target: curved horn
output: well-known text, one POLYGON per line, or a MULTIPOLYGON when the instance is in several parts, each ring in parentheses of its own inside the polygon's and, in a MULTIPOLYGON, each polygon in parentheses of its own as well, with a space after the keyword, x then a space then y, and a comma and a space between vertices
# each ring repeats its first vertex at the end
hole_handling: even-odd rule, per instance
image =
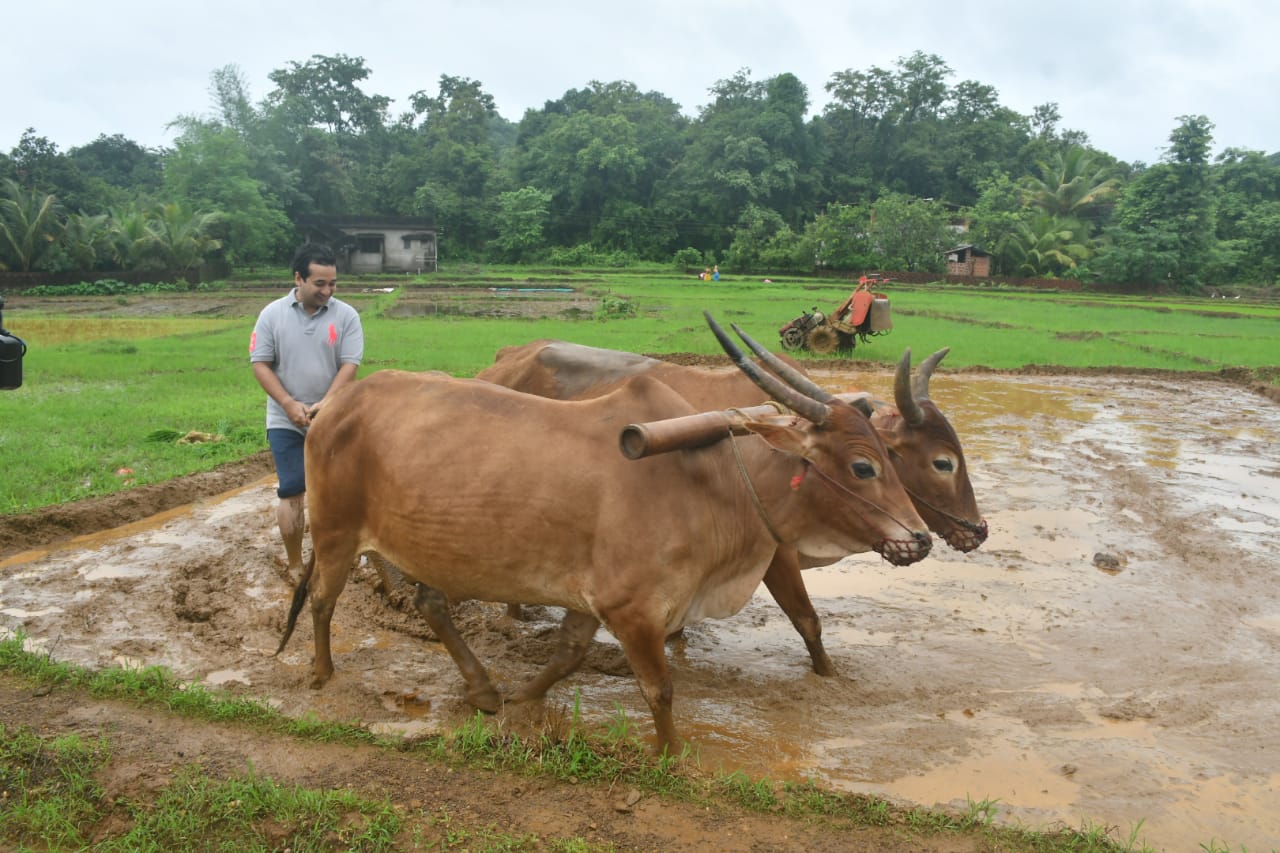
POLYGON ((830 403, 834 396, 816 384, 811 379, 785 363, 745 333, 736 323, 730 326, 761 361, 778 376, 794 388, 807 396, 824 403, 830 403))
MULTIPOLYGON (((732 328, 760 360, 776 374, 794 388, 812 399, 828 404, 836 397, 819 386, 808 377, 784 362, 749 336, 736 324, 730 324, 732 328)), ((874 412, 874 408, 868 399, 864 397, 850 400, 846 397, 841 397, 870 418, 874 412)))
POLYGON ((894 388, 895 402, 905 421, 912 426, 920 426, 924 421, 925 417, 924 412, 913 393, 910 373, 911 369, 911 349, 907 347, 896 368, 894 388))
POLYGON ((826 424, 830 413, 829 407, 824 403, 806 396, 789 387, 775 377, 760 370, 758 366, 749 360, 741 350, 715 321, 708 312, 704 311, 704 317, 724 350, 731 358, 740 370, 745 374, 759 387, 772 397, 797 413, 819 426, 826 424))
POLYGON ((929 399, 928 385, 932 374, 937 366, 949 352, 949 346, 933 354, 920 364, 912 383, 914 397, 918 399, 929 399))

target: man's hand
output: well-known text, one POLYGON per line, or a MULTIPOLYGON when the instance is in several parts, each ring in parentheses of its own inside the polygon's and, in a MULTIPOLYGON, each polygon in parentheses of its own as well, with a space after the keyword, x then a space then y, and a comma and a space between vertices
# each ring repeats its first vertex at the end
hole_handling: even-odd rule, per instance
POLYGON ((291 423, 300 428, 304 428, 310 425, 311 420, 312 408, 299 401, 290 399, 283 407, 285 412, 291 423))

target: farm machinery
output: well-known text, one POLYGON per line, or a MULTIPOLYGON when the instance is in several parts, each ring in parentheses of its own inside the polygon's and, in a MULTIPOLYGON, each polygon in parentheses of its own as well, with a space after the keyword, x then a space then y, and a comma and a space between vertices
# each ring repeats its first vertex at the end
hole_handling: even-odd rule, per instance
POLYGON ((858 285, 848 298, 829 315, 818 310, 817 305, 787 323, 778 329, 783 349, 793 351, 806 349, 821 355, 853 350, 858 342, 866 343, 870 337, 886 334, 892 329, 888 296, 871 288, 890 280, 875 274, 860 277, 858 285))

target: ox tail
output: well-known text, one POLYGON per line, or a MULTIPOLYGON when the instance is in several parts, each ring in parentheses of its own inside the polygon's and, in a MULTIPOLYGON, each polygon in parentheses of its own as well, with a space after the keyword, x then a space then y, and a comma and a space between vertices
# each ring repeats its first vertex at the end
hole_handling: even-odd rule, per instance
POLYGON ((279 655, 285 648, 294 630, 298 616, 307 598, 309 590, 309 581, 315 566, 315 554, 313 550, 306 565, 301 578, 295 590, 289 612, 283 637, 275 654, 279 655))

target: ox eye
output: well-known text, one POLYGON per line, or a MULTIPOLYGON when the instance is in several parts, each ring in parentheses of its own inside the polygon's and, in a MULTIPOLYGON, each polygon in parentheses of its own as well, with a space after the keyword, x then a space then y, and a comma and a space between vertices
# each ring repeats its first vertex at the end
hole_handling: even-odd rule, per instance
POLYGON ((954 463, 950 458, 943 457, 933 460, 933 466, 936 471, 943 473, 950 473, 954 471, 954 463))
POLYGON ((850 464, 851 469, 854 475, 858 479, 874 479, 877 475, 876 469, 871 463, 864 461, 857 461, 850 464))

